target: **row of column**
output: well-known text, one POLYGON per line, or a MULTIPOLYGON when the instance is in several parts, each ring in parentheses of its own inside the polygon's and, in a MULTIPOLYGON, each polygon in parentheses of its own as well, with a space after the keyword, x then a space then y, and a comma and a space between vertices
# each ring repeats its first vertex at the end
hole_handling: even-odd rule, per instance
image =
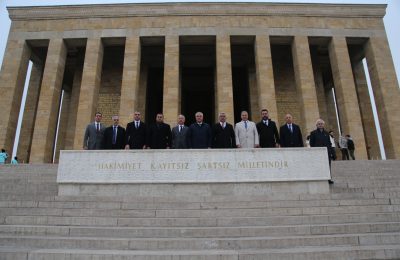
MULTIPOLYGON (((29 129, 29 122, 23 123, 23 131, 32 131, 31 148, 29 162, 34 163, 49 163, 52 158, 54 137, 64 70, 67 52, 67 48, 63 39, 50 39, 48 52, 41 81, 36 114, 25 115, 26 120, 31 120, 29 129)), ((387 40, 386 38, 370 38, 366 46, 366 54, 375 95, 387 158, 400 158, 400 117, 396 112, 396 102, 400 102, 400 94, 387 40)), ((358 158, 367 159, 367 153, 362 118, 361 118, 358 98, 345 37, 333 37, 329 45, 329 54, 343 133, 351 133, 355 141, 358 158)), ((27 65, 30 58, 30 48, 24 40, 16 41, 10 40, 8 44, 0 77, 1 94, 0 146, 11 152, 14 139, 27 65)), ((96 107, 100 84, 103 53, 102 39, 88 39, 79 92, 72 95, 77 101, 76 114, 72 132, 69 128, 66 134, 74 149, 82 149, 83 133, 86 126, 93 118, 96 107)), ((315 121, 320 115, 309 45, 308 36, 295 36, 292 45, 293 60, 295 77, 302 118, 298 119, 303 129, 303 133, 308 133, 315 128, 315 121)), ((274 81, 270 39, 269 35, 257 35, 255 39, 255 55, 258 108, 268 108, 272 118, 278 119, 277 101, 274 81)), ((126 122, 132 120, 131 115, 138 106, 139 81, 141 56, 139 36, 126 38, 124 65, 121 92, 120 113, 121 121, 126 122)), ((165 47, 163 101, 163 112, 169 123, 174 124, 180 108, 179 57, 179 36, 165 36, 165 47)), ((230 39, 230 35, 216 35, 216 113, 225 112, 230 119, 234 119, 230 39)), ((21 149, 26 149, 30 145, 22 145, 21 149)))

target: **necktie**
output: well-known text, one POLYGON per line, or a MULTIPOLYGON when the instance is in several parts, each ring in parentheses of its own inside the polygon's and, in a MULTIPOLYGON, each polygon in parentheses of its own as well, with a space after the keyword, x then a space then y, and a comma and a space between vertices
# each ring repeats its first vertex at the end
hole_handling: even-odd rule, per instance
POLYGON ((136 126, 136 129, 140 128, 139 127, 139 122, 135 122, 136 126))
POLYGON ((115 125, 113 128, 113 135, 112 144, 116 144, 117 132, 117 128, 115 125))
POLYGON ((247 129, 247 121, 244 122, 245 126, 245 129, 247 129))
POLYGON ((99 132, 100 132, 100 128, 99 123, 96 123, 96 131, 99 132))
POLYGON ((182 125, 180 125, 179 128, 179 132, 183 131, 182 130, 182 125))
POLYGON ((293 132, 292 125, 291 124, 287 125, 289 126, 289 129, 292 134, 293 132))

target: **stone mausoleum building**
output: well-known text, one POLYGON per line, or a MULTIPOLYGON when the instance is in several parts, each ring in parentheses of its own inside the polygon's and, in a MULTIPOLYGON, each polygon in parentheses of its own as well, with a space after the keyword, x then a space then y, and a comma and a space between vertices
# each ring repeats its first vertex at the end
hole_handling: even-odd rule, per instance
POLYGON ((314 129, 316 119, 320 117, 326 121, 327 127, 338 133, 337 114, 342 132, 351 134, 356 144, 357 158, 364 159, 381 157, 362 60, 366 57, 387 157, 400 159, 400 117, 398 112, 400 93, 383 21, 387 5, 297 4, 246 3, 164 3, 160 4, 131 4, 25 7, 7 7, 12 23, 0 77, 0 147, 12 151, 29 60, 32 65, 18 149, 19 160, 34 163, 52 162, 55 148, 57 155, 60 149, 82 149, 83 135, 86 125, 93 120, 96 111, 103 112, 103 122, 111 124, 111 115, 119 113, 123 127, 131 120, 133 111, 141 111, 144 121, 153 122, 157 112, 163 111, 167 123, 174 124, 179 113, 186 115, 188 123, 193 122, 195 111, 203 111, 207 123, 215 122, 219 112, 226 112, 229 123, 240 121, 240 110, 248 110, 253 121, 260 121, 260 109, 268 108, 272 119, 283 125, 285 113, 291 113, 302 128, 304 136, 314 129))

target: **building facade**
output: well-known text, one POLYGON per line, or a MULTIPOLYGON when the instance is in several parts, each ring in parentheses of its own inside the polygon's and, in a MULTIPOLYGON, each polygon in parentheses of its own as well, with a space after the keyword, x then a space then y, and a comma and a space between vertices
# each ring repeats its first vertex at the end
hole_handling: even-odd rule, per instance
POLYGON ((400 92, 383 22, 386 5, 292 4, 248 3, 170 3, 164 4, 137 4, 25 7, 7 7, 12 23, 0 77, 1 96, 0 147, 12 151, 28 64, 33 62, 18 148, 18 159, 33 163, 52 162, 54 150, 69 149, 82 149, 83 135, 86 125, 93 120, 96 111, 102 112, 105 124, 111 124, 111 115, 119 113, 122 126, 132 120, 134 110, 141 111, 146 121, 153 122, 157 112, 163 112, 167 122, 174 126, 178 113, 185 114, 189 122, 193 120, 195 111, 202 111, 207 122, 214 123, 219 112, 225 112, 231 124, 240 120, 240 111, 248 110, 253 121, 260 121, 260 109, 267 108, 272 119, 283 125, 285 113, 292 114, 306 136, 313 129, 317 118, 325 119, 328 128, 338 133, 337 115, 342 133, 353 135, 358 159, 379 158, 380 153, 362 59, 366 58, 373 88, 387 159, 400 159, 400 117, 396 112, 400 98, 400 92))

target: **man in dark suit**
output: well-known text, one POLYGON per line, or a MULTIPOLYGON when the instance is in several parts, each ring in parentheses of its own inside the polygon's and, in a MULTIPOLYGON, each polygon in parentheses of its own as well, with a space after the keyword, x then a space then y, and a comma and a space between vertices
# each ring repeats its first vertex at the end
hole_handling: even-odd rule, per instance
POLYGON ((259 136, 260 147, 265 148, 270 148, 279 147, 279 136, 277 128, 275 122, 270 119, 269 120, 268 110, 263 108, 261 112, 262 120, 256 125, 259 136))
POLYGON ((189 128, 188 139, 190 149, 191 148, 198 149, 202 149, 211 148, 211 130, 210 126, 206 123, 203 122, 203 113, 198 111, 195 115, 196 122, 192 124, 189 128))
POLYGON ((301 131, 299 126, 293 123, 293 118, 291 114, 286 114, 285 118, 286 124, 282 125, 280 128, 280 146, 283 147, 304 147, 303 142, 301 131))
POLYGON ((86 128, 84 135, 83 145, 83 149, 88 150, 98 150, 102 148, 103 136, 104 131, 106 127, 101 122, 102 117, 102 113, 98 112, 96 112, 95 117, 95 121, 89 124, 86 128))
POLYGON ((219 114, 219 122, 213 125, 212 130, 212 147, 215 148, 236 148, 236 142, 235 133, 232 125, 226 122, 226 114, 222 112, 222 113, 219 114))
POLYGON ((119 116, 116 115, 112 116, 113 124, 113 125, 108 127, 104 130, 103 143, 103 149, 124 149, 125 147, 125 129, 119 125, 119 116))
POLYGON ((134 120, 131 122, 127 124, 125 142, 125 149, 145 149, 146 147, 146 137, 147 131, 145 123, 140 120, 141 116, 140 112, 136 111, 135 113, 134 111, 134 120))
POLYGON ((152 125, 148 128, 147 139, 147 148, 150 149, 169 149, 171 146, 171 130, 170 125, 169 125, 163 122, 164 118, 162 113, 158 113, 156 116, 156 123, 152 125))
POLYGON ((185 116, 183 115, 179 115, 177 124, 172 130, 172 148, 175 149, 186 149, 189 147, 188 142, 188 138, 189 127, 188 127, 184 125, 185 121, 185 116))

